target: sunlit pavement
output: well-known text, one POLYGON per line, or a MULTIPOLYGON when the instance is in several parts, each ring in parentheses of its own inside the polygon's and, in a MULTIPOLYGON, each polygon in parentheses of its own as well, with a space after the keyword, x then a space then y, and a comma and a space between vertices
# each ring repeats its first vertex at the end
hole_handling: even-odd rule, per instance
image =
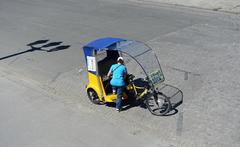
POLYGON ((239 146, 240 142, 239 130, 240 126, 239 107, 239 89, 240 85, 239 68, 239 20, 238 16, 234 15, 190 9, 179 9, 175 7, 152 7, 123 3, 90 0, 72 1, 55 0, 43 1, 34 0, 30 2, 26 0, 10 1, 5 0, 0 2, 0 58, 8 57, 1 60, 1 82, 0 145, 5 147, 34 146, 97 146, 103 142, 102 146, 189 146, 239 146), (87 99, 84 88, 86 82, 85 63, 81 48, 83 44, 96 38, 107 36, 120 37, 144 41, 153 47, 160 60, 167 83, 177 87, 183 91, 184 103, 178 107, 178 113, 165 117, 154 117, 146 109, 135 107, 118 114, 110 107, 92 105, 87 99), (49 40, 38 47, 47 51, 36 50, 31 51, 27 44, 41 40, 49 40), (14 56, 10 56, 24 51, 28 52, 14 56), (64 45, 66 49, 59 48, 64 45), (56 44, 46 45, 51 42, 56 44), (52 52, 46 52, 53 48, 52 52), (101 140, 112 140, 105 142, 101 140))

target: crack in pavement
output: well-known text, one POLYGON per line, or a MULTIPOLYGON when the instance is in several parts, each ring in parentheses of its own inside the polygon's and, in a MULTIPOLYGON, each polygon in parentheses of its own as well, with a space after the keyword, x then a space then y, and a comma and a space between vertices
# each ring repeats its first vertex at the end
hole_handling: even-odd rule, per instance
POLYGON ((65 73, 63 72, 59 72, 51 79, 50 83, 54 83, 58 78, 61 74, 65 73))

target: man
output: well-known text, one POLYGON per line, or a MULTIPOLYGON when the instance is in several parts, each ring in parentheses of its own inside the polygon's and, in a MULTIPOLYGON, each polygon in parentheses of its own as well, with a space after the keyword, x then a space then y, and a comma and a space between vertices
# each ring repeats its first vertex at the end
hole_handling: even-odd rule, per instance
POLYGON ((111 78, 110 84, 112 85, 113 93, 115 93, 117 92, 116 106, 116 110, 120 112, 121 110, 122 105, 122 101, 123 91, 125 87, 125 83, 124 79, 126 78, 127 74, 127 69, 125 65, 124 66, 124 61, 122 57, 118 57, 117 62, 117 64, 113 64, 110 69, 107 75, 107 76, 109 79, 112 74, 112 80, 111 78))

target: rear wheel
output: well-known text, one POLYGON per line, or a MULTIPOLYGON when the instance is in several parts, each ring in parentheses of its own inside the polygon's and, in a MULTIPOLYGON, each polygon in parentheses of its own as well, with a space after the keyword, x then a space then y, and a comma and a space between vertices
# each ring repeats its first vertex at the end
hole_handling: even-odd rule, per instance
POLYGON ((102 100, 101 102, 95 90, 91 89, 88 89, 87 92, 89 98, 92 103, 100 105, 103 104, 102 100))
POLYGON ((168 97, 165 95, 161 93, 152 93, 154 94, 150 94, 146 99, 146 105, 148 109, 153 115, 162 116, 166 114, 170 111, 171 107, 171 103, 168 97))

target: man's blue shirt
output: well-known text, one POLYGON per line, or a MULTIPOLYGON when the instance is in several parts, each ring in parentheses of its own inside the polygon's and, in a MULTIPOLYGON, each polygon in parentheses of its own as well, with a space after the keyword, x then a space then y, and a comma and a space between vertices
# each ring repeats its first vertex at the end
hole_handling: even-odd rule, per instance
POLYGON ((127 70, 125 66, 121 64, 115 64, 111 66, 110 70, 112 74, 112 78, 110 82, 111 85, 114 86, 125 86, 124 78, 124 74, 127 73, 127 70))

